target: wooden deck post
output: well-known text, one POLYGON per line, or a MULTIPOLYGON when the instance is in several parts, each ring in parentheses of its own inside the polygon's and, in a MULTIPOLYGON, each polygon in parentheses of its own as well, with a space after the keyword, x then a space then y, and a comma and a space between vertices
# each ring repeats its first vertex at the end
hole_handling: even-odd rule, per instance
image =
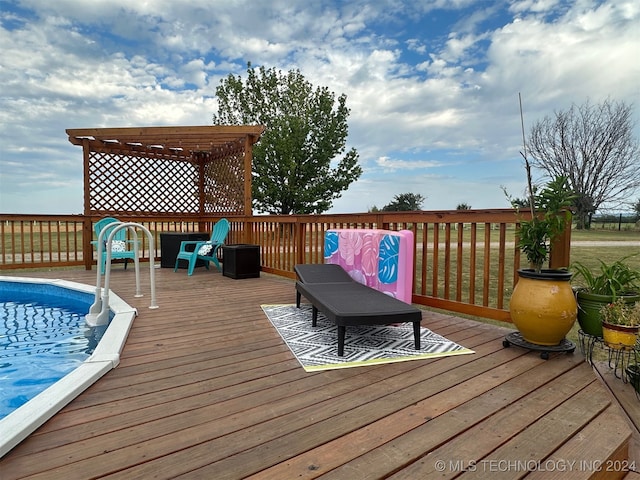
POLYGON ((552 244, 549 262, 549 267, 552 269, 568 268, 570 265, 570 254, 571 238, 572 222, 568 221, 564 231, 552 244))

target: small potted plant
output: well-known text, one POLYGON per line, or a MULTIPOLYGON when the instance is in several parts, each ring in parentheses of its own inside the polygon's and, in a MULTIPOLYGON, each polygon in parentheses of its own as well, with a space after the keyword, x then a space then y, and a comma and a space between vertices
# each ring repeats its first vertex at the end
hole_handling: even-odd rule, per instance
POLYGON ((531 220, 521 220, 518 232, 518 239, 517 246, 525 255, 533 272, 542 273, 544 264, 548 260, 551 250, 551 244, 559 235, 563 233, 566 227, 571 221, 571 206, 575 196, 568 185, 568 179, 562 175, 553 179, 540 189, 530 184, 528 188, 531 192, 528 199, 532 215, 531 220))
POLYGON ((632 254, 608 264, 599 259, 600 266, 598 271, 593 271, 580 262, 574 262, 571 269, 575 271, 574 279, 578 308, 578 321, 583 332, 594 337, 603 337, 601 311, 603 306, 610 304, 621 298, 625 303, 630 304, 640 301, 640 269, 631 268, 630 260, 639 254, 632 254))
POLYGON ((634 347, 637 341, 640 327, 640 302, 628 303, 620 296, 615 301, 601 307, 600 313, 602 317, 603 337, 604 341, 610 348, 619 349, 629 349, 634 347))

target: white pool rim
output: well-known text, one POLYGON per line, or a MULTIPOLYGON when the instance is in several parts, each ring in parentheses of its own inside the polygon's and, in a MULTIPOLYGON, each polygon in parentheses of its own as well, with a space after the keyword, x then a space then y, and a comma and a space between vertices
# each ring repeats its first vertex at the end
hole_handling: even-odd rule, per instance
MULTIPOLYGON (((119 364, 121 352, 138 311, 126 303, 111 291, 109 291, 109 307, 114 316, 91 356, 75 369, 17 409, 0 420, 0 459, 72 400, 109 371, 119 364)), ((65 280, 0 276, 0 281, 5 281, 36 284, 48 284, 95 295, 96 287, 65 280)))

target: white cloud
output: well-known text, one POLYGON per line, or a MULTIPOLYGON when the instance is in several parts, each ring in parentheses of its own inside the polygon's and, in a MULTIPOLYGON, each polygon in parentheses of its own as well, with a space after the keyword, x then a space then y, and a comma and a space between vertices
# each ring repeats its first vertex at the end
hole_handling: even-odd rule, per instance
MULTIPOLYGON (((397 194, 411 191, 426 196, 425 208, 454 208, 461 201, 482 208, 506 206, 499 184, 517 185, 523 175, 519 164, 520 128, 517 95, 522 91, 527 124, 576 103, 610 97, 638 106, 640 5, 632 0, 599 1, 527 0, 504 3, 475 0, 420 2, 393 0, 344 2, 275 0, 268 2, 217 0, 148 0, 140 3, 126 0, 20 0, 20 10, 0 12, 0 86, 0 169, 1 211, 20 211, 31 203, 30 194, 20 194, 28 164, 33 192, 78 192, 79 197, 57 213, 81 211, 81 151, 68 143, 64 128, 148 125, 210 124, 216 108, 215 88, 228 73, 244 75, 247 62, 282 69, 299 68, 309 81, 348 96, 350 144, 358 149, 365 174, 335 205, 338 210, 350 206, 359 212, 374 204, 382 207, 397 194), (431 37, 434 22, 443 31, 431 37)), ((60 208, 59 204, 40 201, 36 205, 60 208)))
POLYGON ((384 156, 379 158, 375 161, 377 165, 386 171, 406 170, 427 169, 444 166, 446 163, 429 160, 414 160, 394 159, 384 156))
POLYGON ((592 11, 584 11, 577 8, 568 12, 559 20, 552 23, 545 23, 535 19, 524 20, 507 25, 494 34, 488 54, 490 64, 483 76, 482 87, 501 91, 506 84, 521 88, 530 104, 537 105, 535 112, 536 117, 544 111, 567 108, 571 103, 581 103, 588 97, 598 102, 609 95, 632 102, 638 98, 637 80, 639 71, 636 62, 630 61, 639 46, 637 10, 633 21, 624 19, 620 13, 624 10, 611 4, 592 11), (599 21, 587 20, 594 16, 599 17, 599 21))

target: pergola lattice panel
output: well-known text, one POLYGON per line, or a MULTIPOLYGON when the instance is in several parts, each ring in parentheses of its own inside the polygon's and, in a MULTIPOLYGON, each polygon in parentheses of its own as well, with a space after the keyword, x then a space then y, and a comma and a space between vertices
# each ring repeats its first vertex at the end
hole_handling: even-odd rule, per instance
POLYGON ((133 128, 67 129, 70 143, 83 146, 85 177, 85 214, 192 214, 251 215, 251 173, 252 147, 265 129, 261 126, 201 126, 197 127, 153 127, 133 128))
POLYGON ((89 207, 91 211, 138 213, 142 212, 163 213, 199 213, 198 189, 199 176, 197 166, 186 162, 178 162, 165 159, 142 156, 130 156, 117 153, 94 152, 90 153, 89 171, 89 207))
POLYGON ((244 210, 244 195, 243 191, 244 175, 244 158, 242 153, 238 152, 237 154, 227 156, 224 161, 213 161, 205 165, 204 184, 205 212, 211 214, 242 214, 244 210))

